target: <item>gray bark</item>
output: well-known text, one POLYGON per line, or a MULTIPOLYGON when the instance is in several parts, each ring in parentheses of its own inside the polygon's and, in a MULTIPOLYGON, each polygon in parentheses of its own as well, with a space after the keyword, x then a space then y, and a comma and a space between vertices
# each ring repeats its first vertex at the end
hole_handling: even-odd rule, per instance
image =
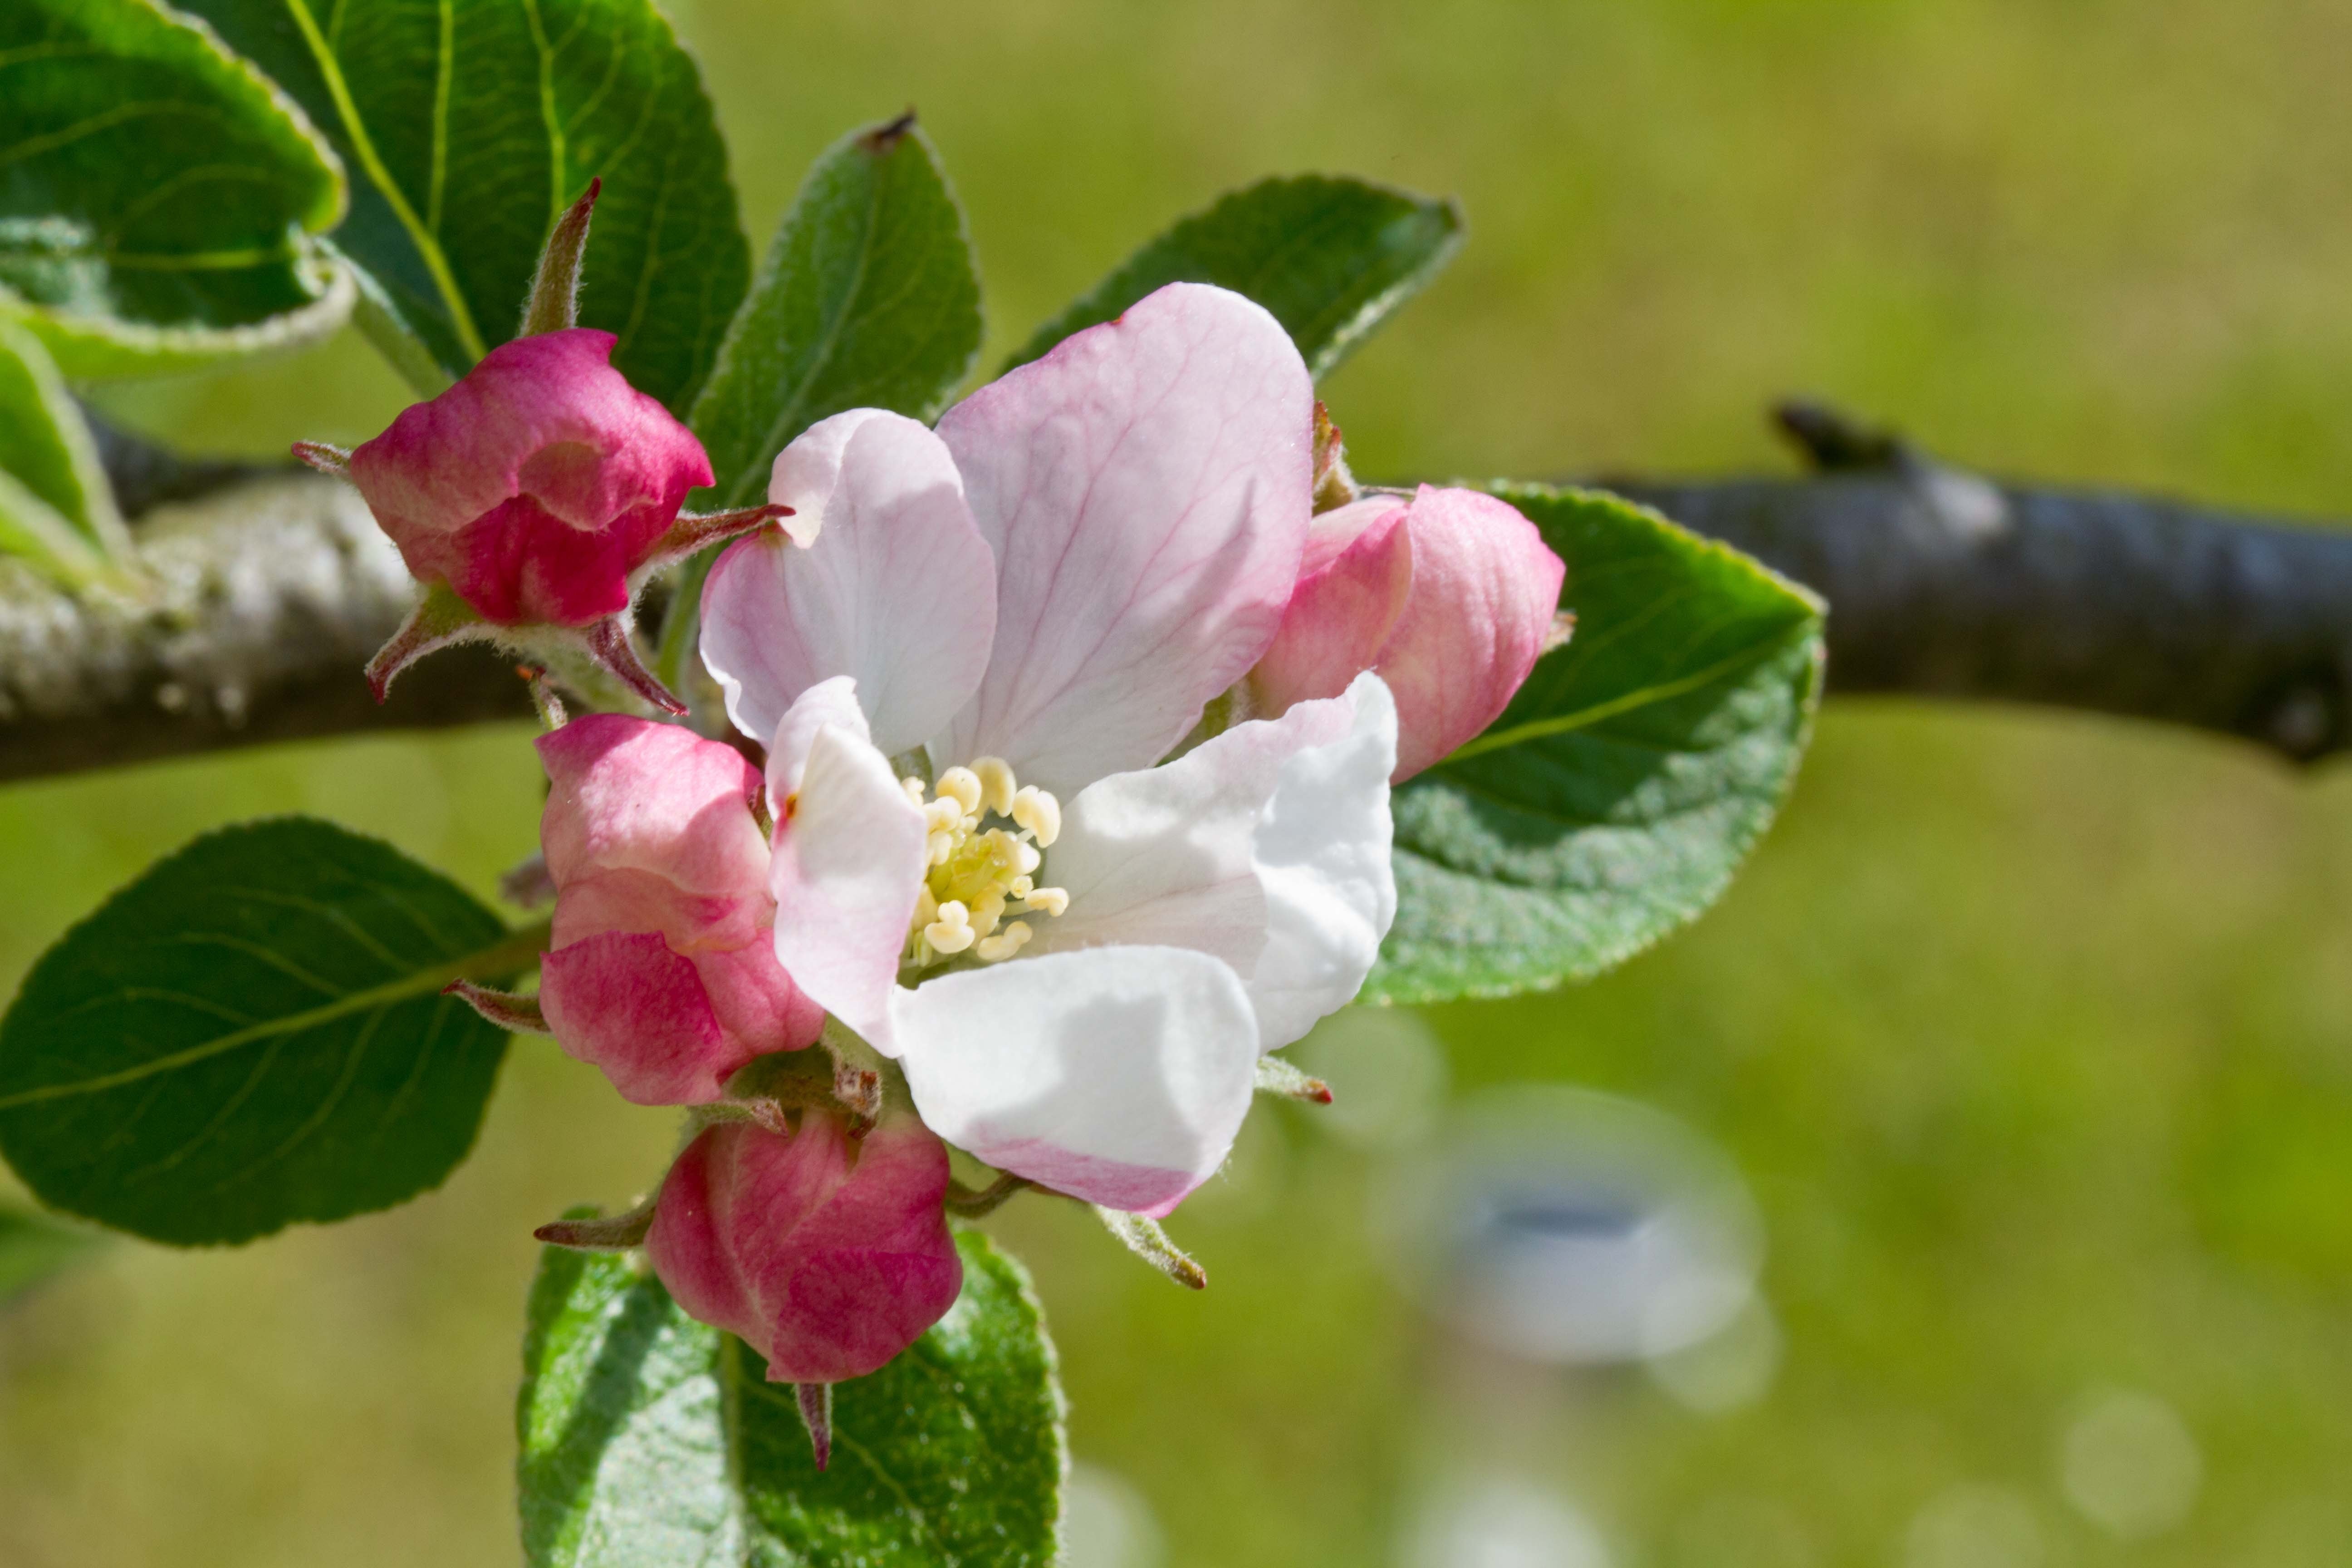
POLYGON ((1607 487, 1748 552, 1820 592, 1829 603, 1829 690, 2034 703, 2186 725, 2237 735, 2301 762, 2330 756, 2352 741, 2352 531, 2238 516, 2147 496, 2000 485, 1935 462, 1894 437, 1855 426, 1822 408, 1788 404, 1775 415, 1822 472, 1813 478, 1689 483, 1630 480, 1607 487))
POLYGON ((257 743, 380 730, 462 723, 530 713, 527 690, 510 666, 479 646, 450 651, 408 671, 383 707, 373 702, 360 669, 405 614, 415 590, 398 556, 349 487, 309 473, 229 471, 196 496, 157 503, 134 526, 137 550, 152 585, 139 600, 100 591, 70 598, 16 563, 0 559, 0 781, 39 777, 257 743))
MULTIPOLYGON (((1805 407, 1780 416, 1822 471, 1811 478, 1603 482, 1814 587, 1829 601, 1830 689, 2039 703, 2181 724, 2237 735, 2298 761, 2330 755, 2352 742, 2352 532, 2279 524, 2139 496, 2001 486, 1933 462, 1898 442, 1805 407)), ((0 780, 32 778, 268 742, 529 717, 529 693, 508 660, 479 646, 435 655, 403 676, 387 705, 373 703, 359 670, 404 616, 414 592, 397 556, 347 486, 307 473, 175 462, 135 442, 111 439, 108 455, 155 587, 152 600, 63 596, 16 564, 0 561, 0 780)))

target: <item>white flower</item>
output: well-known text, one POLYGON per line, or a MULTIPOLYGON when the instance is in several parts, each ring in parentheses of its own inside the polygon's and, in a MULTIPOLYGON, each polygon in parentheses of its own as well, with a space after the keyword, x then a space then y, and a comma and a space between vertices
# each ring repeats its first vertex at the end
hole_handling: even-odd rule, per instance
POLYGON ((702 648, 739 728, 770 746, 776 955, 800 988, 904 1068, 918 1109, 935 1131, 994 1165, 1119 1210, 1164 1215, 1220 1165, 1249 1106, 1258 1055, 1290 1044, 1358 992, 1394 913, 1388 778, 1397 761, 1396 709, 1376 675, 1267 721, 1244 721, 1159 765, 1267 649, 1297 579, 1309 521, 1311 389, 1306 368, 1278 322, 1239 295, 1176 284, 975 394, 930 429, 881 410, 855 410, 818 424, 779 456, 770 498, 796 510, 787 528, 731 548, 705 589, 702 648))

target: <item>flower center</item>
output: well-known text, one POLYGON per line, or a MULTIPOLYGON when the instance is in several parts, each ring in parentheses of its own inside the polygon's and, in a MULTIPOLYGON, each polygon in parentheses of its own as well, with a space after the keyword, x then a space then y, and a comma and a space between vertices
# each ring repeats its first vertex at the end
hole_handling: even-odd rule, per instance
POLYGON ((1020 786, 1007 763, 990 756, 946 770, 936 782, 936 797, 927 800, 923 783, 911 776, 901 781, 911 801, 924 811, 929 827, 929 866, 902 955, 902 969, 920 971, 968 952, 984 963, 1013 957, 1034 935, 1028 921, 1007 915, 1059 916, 1069 903, 1066 889, 1034 885, 1045 848, 1052 845, 1060 831, 1061 813, 1056 797, 1034 786, 1020 786))

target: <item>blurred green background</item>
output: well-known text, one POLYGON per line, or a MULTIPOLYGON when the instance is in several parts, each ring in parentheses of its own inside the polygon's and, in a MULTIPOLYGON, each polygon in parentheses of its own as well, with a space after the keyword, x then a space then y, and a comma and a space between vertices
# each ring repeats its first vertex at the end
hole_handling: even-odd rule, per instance
MULTIPOLYGON (((991 1223, 1034 1267, 1062 1351, 1096 1558, 1142 1564, 2001 1565, 2345 1563, 2352 1551, 2352 786, 2204 739, 2067 716, 1833 702, 1789 810, 1721 907, 1693 931, 1596 985, 1425 1015, 1456 1089, 1544 1079, 1608 1088, 1682 1117, 1733 1156, 1762 1210, 1776 1354, 1737 1398, 1690 1403, 1654 1375, 1511 1367, 1458 1343, 1390 1284, 1366 1213, 1391 1158, 1286 1105, 1255 1116, 1232 1170, 1172 1223, 1214 1279, 1194 1297, 1134 1264, 1077 1215, 1033 1199, 991 1223), (2067 1462, 2084 1412, 2115 1389, 2161 1413, 2174 1464, 2174 1503, 2120 1534, 2067 1462), (1449 1499, 1551 1526, 1413 1555, 1449 1499)), ((1996 472, 2183 491, 2220 503, 2316 512, 2352 507, 2352 8, 2336 0, 1198 0, 1187 5, 682 2, 677 15, 711 77, 752 232, 762 240, 813 154, 847 128, 917 105, 961 189, 987 279, 992 361, 1142 238, 1224 188, 1275 171, 1345 170, 1463 198, 1473 240, 1450 274, 1326 388, 1361 474, 1379 477, 1777 468, 1759 411, 1778 393, 1818 392, 1996 472)), ((657 1174, 672 1130, 540 1041, 518 1041, 477 1156, 439 1193, 391 1215, 223 1253, 122 1246, 0 1313, 0 1563, 35 1566, 513 1563, 509 1432, 530 1227, 574 1201, 622 1202, 657 1174)), ((520 729, 290 749, 0 791, 0 985, 144 862, 212 824, 304 809, 384 836, 482 889, 534 844, 538 776, 520 729)), ((403 401, 391 375, 351 342, 226 377, 110 392, 120 414, 188 444, 255 451, 373 434, 403 401)))

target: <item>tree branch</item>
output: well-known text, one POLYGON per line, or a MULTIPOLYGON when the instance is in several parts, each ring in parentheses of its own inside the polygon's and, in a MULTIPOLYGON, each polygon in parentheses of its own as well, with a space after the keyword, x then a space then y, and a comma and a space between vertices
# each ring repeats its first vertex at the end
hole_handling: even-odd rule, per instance
POLYGON ((1775 417, 1822 472, 1817 478, 1713 482, 1604 481, 1606 487, 1750 553, 1822 593, 1829 604, 1829 690, 2029 702, 2187 725, 2236 735, 2302 762, 2334 754, 2352 743, 2352 531, 2281 524, 2141 496, 2000 486, 1930 459, 1905 442, 1811 405, 1786 404, 1775 417))
MULTIPOLYGON (((1819 409, 1793 405, 1780 417, 1822 471, 1809 479, 1603 482, 1822 591, 1830 603, 1831 689, 2040 703, 2179 723, 2234 734, 2305 761, 2352 746, 2352 532, 2279 525, 2143 497, 1996 486, 1819 409)), ((0 780, 31 778, 268 742, 530 717, 529 694, 506 660, 479 647, 436 655, 404 676, 385 706, 371 700, 360 667, 398 624, 415 592, 397 556, 348 487, 310 473, 177 462, 138 442, 109 437, 109 467, 135 513, 137 548, 159 587, 146 605, 95 594, 76 602, 13 563, 0 560, 0 780)))
POLYGON ((442 656, 411 671, 383 707, 374 703, 360 670, 404 615, 415 591, 399 557, 354 492, 336 481, 303 473, 215 471, 204 485, 156 472, 146 482, 194 497, 156 504, 134 528, 135 548, 152 586, 143 601, 95 590, 76 600, 16 563, 0 559, 0 780, 33 778, 277 741, 530 715, 527 690, 507 662, 479 646, 442 656))

